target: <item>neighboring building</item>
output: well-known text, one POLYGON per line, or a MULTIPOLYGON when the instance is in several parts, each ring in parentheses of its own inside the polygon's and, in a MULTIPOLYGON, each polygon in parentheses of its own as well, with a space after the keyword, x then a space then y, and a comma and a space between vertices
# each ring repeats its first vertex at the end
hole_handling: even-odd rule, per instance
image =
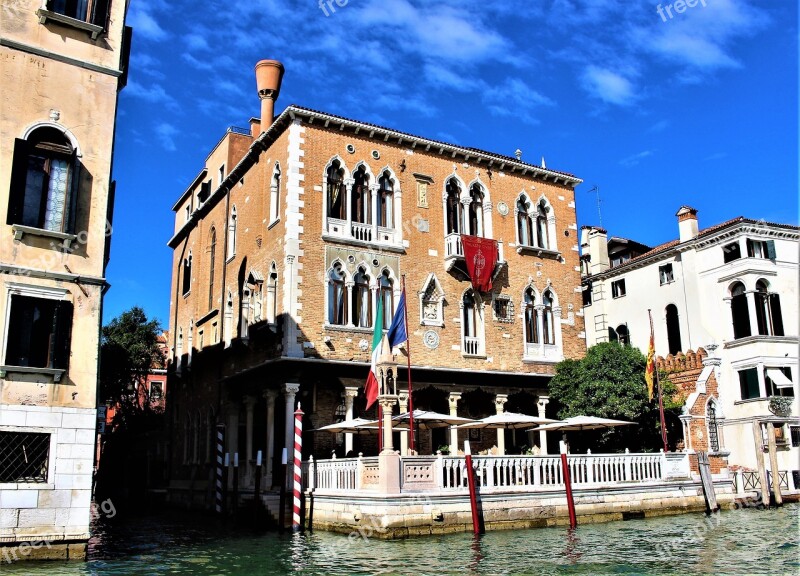
MULTIPOLYGON (((253 119, 249 130, 229 129, 209 155, 200 172, 174 205, 177 225, 169 245, 174 251, 170 323, 171 345, 168 410, 172 427, 172 486, 197 496, 210 487, 214 426, 225 424, 226 451, 240 453, 242 488, 252 486, 252 462, 261 449, 267 461, 266 486, 270 486, 284 446, 292 446, 291 415, 299 400, 305 413, 304 453, 329 457, 332 451, 374 450, 374 440, 307 431, 364 412, 363 385, 367 378, 377 298, 383 300, 387 329, 400 297, 405 276, 415 407, 479 417, 502 409, 544 414, 548 381, 560 359, 582 357, 585 347, 581 312, 578 243, 574 195, 579 178, 512 158, 438 141, 292 105, 273 121, 273 109, 284 68, 268 60, 256 66, 262 106, 261 120, 253 119), (465 269, 461 233, 485 238, 500 251, 492 291, 484 294, 473 289, 465 269)), ((429 453, 453 442, 447 430, 423 431, 417 449, 429 453)), ((476 450, 494 445, 494 431, 470 434, 476 450)), ((534 437, 522 432, 505 440, 510 449, 533 444, 534 437)), ((401 360, 400 382, 406 387, 405 360, 401 360)), ((458 445, 468 436, 459 432, 458 445)))
POLYGON ((28 556, 83 557, 89 533, 97 406, 97 373, 103 295, 106 289, 105 270, 109 255, 114 182, 110 179, 118 93, 125 86, 131 30, 124 25, 127 2, 110 0, 83 2, 21 0, 4 4, 0 26, 0 78, 4 89, 0 118, 0 209, 7 217, 0 247, 0 315, 2 326, 2 357, 0 369, 0 544, 8 558, 26 557, 14 543, 29 541, 47 545, 24 549, 28 556))
POLYGON ((620 249, 618 238, 608 242, 606 230, 584 226, 581 242, 587 345, 612 340, 629 343, 646 353, 650 332, 648 309, 652 310, 656 354, 667 357, 667 365, 701 346, 711 353, 704 361, 718 365, 716 376, 719 399, 708 404, 718 427, 708 431, 712 452, 730 452, 729 464, 755 469, 756 442, 753 423, 775 422, 780 441, 779 468, 783 471, 800 469, 800 423, 798 407, 798 253, 800 230, 795 226, 771 223, 739 217, 700 231, 695 210, 684 205, 677 213, 679 238, 651 249, 628 242, 633 254, 620 249), (791 417, 778 417, 769 410, 770 396, 794 396, 791 417), (609 250, 614 243, 617 264, 611 264, 609 250))

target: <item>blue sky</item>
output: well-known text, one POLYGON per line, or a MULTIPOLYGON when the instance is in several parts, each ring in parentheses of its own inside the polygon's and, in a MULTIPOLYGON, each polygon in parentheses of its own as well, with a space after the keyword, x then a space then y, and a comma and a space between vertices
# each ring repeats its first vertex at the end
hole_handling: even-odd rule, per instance
POLYGON ((521 148, 525 160, 575 174, 586 181, 576 190, 579 225, 600 223, 594 186, 600 187, 603 226, 611 233, 654 245, 677 237, 676 210, 684 203, 698 208, 701 228, 739 215, 798 224, 798 114, 797 3, 793 0, 696 0, 679 13, 672 2, 628 0, 507 0, 500 2, 469 0, 341 0, 321 9, 317 0, 231 0, 227 1, 132 0, 127 20, 135 29, 129 83, 120 98, 114 171, 118 183, 104 322, 136 304, 168 326, 171 252, 166 245, 175 224, 171 206, 200 170, 207 154, 229 126, 245 126, 259 111, 253 68, 260 58, 280 59, 287 68, 276 112, 293 103, 425 136, 510 155, 521 148))

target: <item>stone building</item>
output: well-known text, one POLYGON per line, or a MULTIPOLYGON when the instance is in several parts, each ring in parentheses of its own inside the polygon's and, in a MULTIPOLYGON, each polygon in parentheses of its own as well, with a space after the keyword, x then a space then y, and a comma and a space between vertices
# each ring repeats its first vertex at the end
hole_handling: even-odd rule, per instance
POLYGON ((83 557, 89 532, 95 438, 98 355, 103 294, 108 286, 104 276, 109 254, 113 198, 112 155, 118 95, 126 82, 131 30, 125 26, 126 1, 108 0, 69 2, 55 0, 21 0, 3 3, 0 25, 0 79, 4 98, 0 111, 0 209, 7 217, 0 247, 0 315, 2 358, 0 368, 0 542, 7 557, 83 557), (22 540, 35 544, 34 548, 17 546, 22 540))
MULTIPOLYGON (((613 339, 647 351, 650 333, 648 310, 652 310, 656 354, 667 357, 667 366, 680 364, 702 346, 710 354, 701 363, 713 363, 718 399, 706 398, 705 419, 715 424, 705 432, 711 454, 729 455, 729 464, 755 470, 757 450, 763 452, 766 443, 765 426, 772 422, 779 436, 778 469, 800 475, 800 422, 798 406, 798 243, 800 231, 796 226, 772 223, 740 217, 700 230, 695 209, 683 205, 677 213, 679 238, 652 248, 621 238, 608 239, 606 230, 586 226, 581 231, 584 310, 587 317, 587 346, 613 339), (792 409, 786 414, 778 414, 772 397, 787 397, 792 409)), ((686 413, 695 415, 696 405, 686 405, 686 413)), ((697 441, 686 437, 687 447, 697 441)))
MULTIPOLYGON (((272 485, 281 452, 292 434, 286 428, 299 401, 305 413, 304 452, 328 458, 335 449, 340 456, 353 449, 375 454, 374 437, 313 433, 308 430, 364 413, 363 386, 367 377, 377 300, 382 299, 387 329, 406 283, 410 343, 397 350, 402 387, 406 387, 406 355, 411 354, 414 407, 478 418, 505 409, 536 415, 547 413, 546 385, 558 360, 583 356, 584 342, 574 188, 581 181, 574 176, 498 154, 463 147, 293 105, 272 120, 284 68, 275 61, 261 61, 256 68, 262 118, 251 120, 249 129, 230 128, 210 152, 198 174, 175 203, 176 225, 169 245, 174 251, 170 320, 171 354, 167 403, 172 418, 172 485, 208 502, 214 427, 225 425, 227 451, 240 454, 242 487, 252 486, 252 465, 259 449, 267 459, 266 487, 272 485), (498 251, 493 288, 484 294, 472 288, 465 266, 461 233, 493 240, 498 251)), ((430 453, 450 442, 447 429, 421 432, 417 451, 430 453)), ((533 445, 537 437, 520 432, 505 439, 510 450, 533 445)), ((488 449, 497 441, 493 433, 472 432, 475 449, 488 449)))

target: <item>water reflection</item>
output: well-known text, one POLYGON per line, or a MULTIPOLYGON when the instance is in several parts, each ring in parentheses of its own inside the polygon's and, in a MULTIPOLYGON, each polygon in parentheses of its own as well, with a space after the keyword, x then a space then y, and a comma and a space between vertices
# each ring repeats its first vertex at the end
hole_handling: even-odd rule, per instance
POLYGON ((91 543, 89 563, 0 564, 1 576, 48 576, 160 574, 180 575, 345 574, 410 574, 417 576, 432 574, 684 574, 794 574, 800 571, 797 523, 800 506, 792 504, 775 511, 750 509, 724 512, 707 518, 704 513, 600 524, 580 525, 573 532, 562 526, 542 529, 490 532, 475 538, 471 533, 388 541, 319 532, 304 534, 255 534, 212 522, 208 518, 171 515, 126 520, 113 524, 98 524, 91 543))

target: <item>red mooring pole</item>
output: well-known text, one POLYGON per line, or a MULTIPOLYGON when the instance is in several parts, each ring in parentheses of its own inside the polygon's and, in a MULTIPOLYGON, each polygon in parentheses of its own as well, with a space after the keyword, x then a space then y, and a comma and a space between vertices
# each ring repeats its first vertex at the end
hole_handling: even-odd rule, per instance
POLYGON ((293 509, 292 528, 293 532, 297 532, 301 530, 300 514, 301 506, 302 476, 302 418, 304 414, 300 407, 300 403, 298 403, 298 407, 295 413, 294 450, 294 461, 293 504, 293 509))
POLYGON ((466 471, 468 482, 473 529, 474 534, 476 535, 481 534, 479 514, 477 504, 476 484, 474 472, 472 464, 472 458, 469 441, 465 441, 464 448, 466 463, 466 471))
POLYGON ((571 481, 567 458, 567 452, 566 443, 562 440, 560 444, 562 470, 566 493, 570 524, 570 529, 576 529, 577 524, 574 501, 572 491, 571 481))

